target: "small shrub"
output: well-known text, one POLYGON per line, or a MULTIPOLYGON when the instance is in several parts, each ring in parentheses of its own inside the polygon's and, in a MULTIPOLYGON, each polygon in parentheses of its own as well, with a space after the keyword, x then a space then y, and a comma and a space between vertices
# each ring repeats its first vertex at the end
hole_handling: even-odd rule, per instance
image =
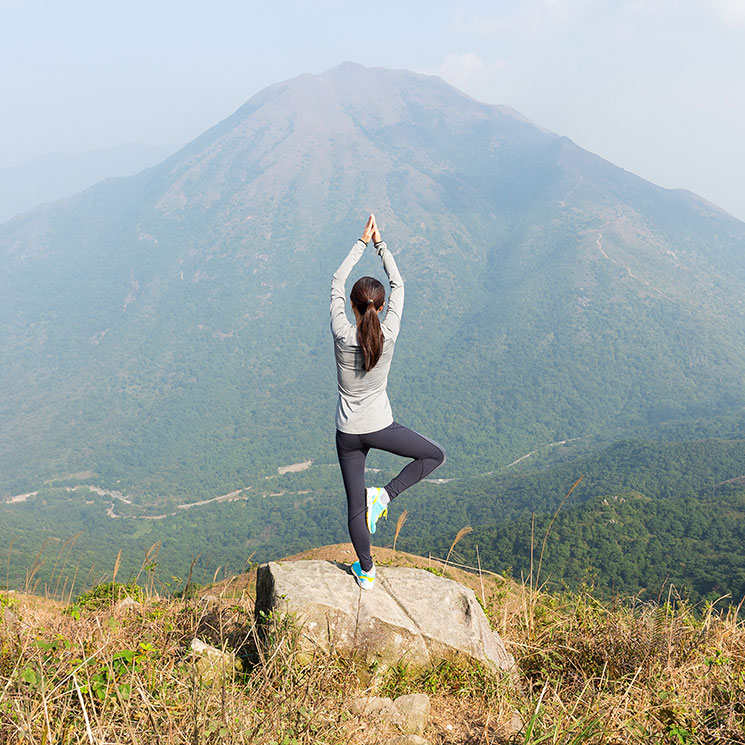
POLYGON ((16 599, 6 596, 2 593, 0 593, 0 608, 11 608, 16 605, 16 599))
POLYGON ((174 598, 186 600, 191 600, 199 597, 199 593, 205 586, 199 583, 193 582, 188 582, 182 589, 174 591, 173 596, 174 598))
POLYGON ((66 610, 69 615, 78 616, 81 610, 95 610, 103 606, 111 605, 125 598, 131 598, 141 603, 145 598, 143 589, 133 580, 125 584, 119 583, 114 581, 100 584, 88 591, 78 596, 66 610))

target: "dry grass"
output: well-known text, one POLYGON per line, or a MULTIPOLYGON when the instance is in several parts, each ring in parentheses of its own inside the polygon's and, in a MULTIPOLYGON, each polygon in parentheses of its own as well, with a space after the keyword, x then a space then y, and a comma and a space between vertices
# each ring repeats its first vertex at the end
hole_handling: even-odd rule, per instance
MULTIPOLYGON (((275 626, 266 647, 256 644, 251 573, 210 587, 211 596, 186 600, 147 598, 141 605, 122 611, 112 604, 74 617, 62 613, 62 605, 36 597, 2 594, 1 602, 17 617, 0 620, 0 742, 4 745, 67 743, 208 744, 212 743, 374 745, 396 735, 395 729, 350 715, 348 700, 373 693, 388 695, 423 691, 431 696, 432 712, 425 736, 431 743, 459 745, 521 743, 674 743, 678 745, 745 743, 745 629, 735 609, 690 609, 681 604, 646 605, 631 601, 610 606, 598 603, 590 592, 552 596, 492 575, 470 573, 406 553, 376 549, 375 562, 427 567, 471 586, 482 600, 493 628, 500 633, 518 662, 519 686, 474 666, 445 662, 427 674, 411 675, 404 666, 375 677, 356 660, 301 653, 295 643, 296 633, 290 625, 275 626), (251 664, 249 670, 210 681, 201 675, 188 647, 194 637, 235 653, 251 664)), ((342 560, 349 547, 341 544, 302 557, 342 560)))
POLYGON ((255 643, 252 600, 247 598, 188 604, 171 599, 148 602, 123 611, 110 607, 73 618, 59 611, 29 607, 21 598, 13 607, 18 623, 0 627, 0 742, 5 743, 248 743, 347 742, 350 718, 343 705, 343 689, 358 686, 356 668, 337 659, 297 659, 292 629, 278 630, 273 644, 263 652, 255 643), (194 637, 237 653, 252 663, 250 672, 215 677, 201 675, 188 646, 194 637))
POLYGON ((522 615, 511 616, 512 627, 504 632, 523 647, 516 654, 530 699, 542 698, 536 719, 541 729, 568 732, 588 727, 597 733, 580 741, 616 743, 745 743, 745 628, 735 609, 717 610, 711 607, 700 613, 681 604, 639 604, 632 601, 608 607, 598 602, 590 593, 560 596, 540 594, 529 624, 522 615))

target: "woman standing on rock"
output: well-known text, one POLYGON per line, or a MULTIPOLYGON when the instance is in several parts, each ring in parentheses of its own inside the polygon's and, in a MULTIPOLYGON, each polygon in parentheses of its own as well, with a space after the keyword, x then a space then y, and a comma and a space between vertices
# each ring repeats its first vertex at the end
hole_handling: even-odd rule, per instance
POLYGON ((370 534, 375 533, 377 520, 387 514, 387 504, 404 490, 420 481, 445 461, 445 453, 439 445, 394 421, 386 390, 388 375, 400 326, 404 300, 403 282, 392 254, 382 240, 374 215, 370 215, 361 238, 357 241, 334 275, 331 284, 331 326, 334 342, 339 394, 336 415, 336 447, 348 503, 348 524, 350 536, 358 558, 351 569, 359 587, 372 590, 375 579, 375 569, 370 552, 370 534), (382 324, 379 318, 385 303, 385 288, 377 279, 368 276, 362 277, 352 287, 350 299, 356 323, 349 323, 345 310, 345 282, 352 269, 361 257, 371 237, 389 280, 390 294, 387 311, 382 324), (412 459, 385 487, 365 487, 365 458, 371 447, 412 459))

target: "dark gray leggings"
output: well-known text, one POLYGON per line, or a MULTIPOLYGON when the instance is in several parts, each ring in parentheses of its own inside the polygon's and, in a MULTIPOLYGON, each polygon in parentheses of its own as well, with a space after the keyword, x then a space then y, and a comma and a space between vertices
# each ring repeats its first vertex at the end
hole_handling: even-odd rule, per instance
POLYGON ((446 453, 439 445, 403 425, 394 422, 384 429, 364 434, 350 434, 336 431, 336 447, 348 503, 348 524, 350 537, 363 570, 368 572, 373 565, 370 549, 370 536, 366 522, 366 503, 365 460, 369 449, 375 448, 413 459, 384 487, 391 500, 403 491, 423 479, 444 462, 446 453))

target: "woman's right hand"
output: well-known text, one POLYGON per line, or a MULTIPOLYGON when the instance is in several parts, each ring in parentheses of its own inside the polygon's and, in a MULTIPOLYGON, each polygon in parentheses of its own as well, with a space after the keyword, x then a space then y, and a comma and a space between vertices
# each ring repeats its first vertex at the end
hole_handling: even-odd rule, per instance
POLYGON ((370 214, 368 219, 361 239, 365 244, 369 243, 375 229, 375 219, 373 214, 370 214))

